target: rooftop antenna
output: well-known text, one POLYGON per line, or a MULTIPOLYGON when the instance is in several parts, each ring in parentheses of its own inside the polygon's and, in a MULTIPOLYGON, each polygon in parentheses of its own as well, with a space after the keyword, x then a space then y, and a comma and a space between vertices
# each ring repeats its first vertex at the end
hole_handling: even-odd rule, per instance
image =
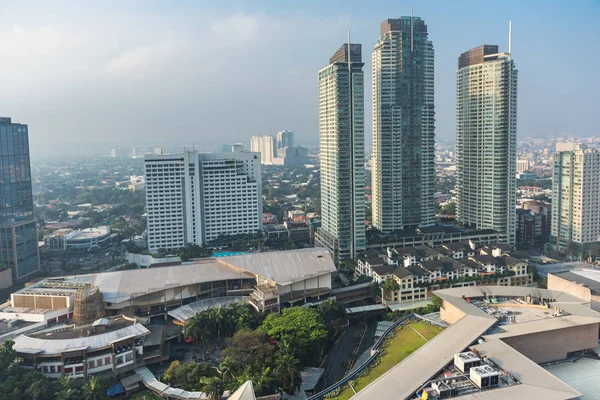
POLYGON ((411 17, 410 21, 411 33, 411 52, 413 52, 413 44, 414 40, 413 29, 413 6, 411 6, 411 17))
POLYGON ((508 49, 508 53, 511 54, 512 54, 512 22, 510 19, 509 24, 509 34, 508 49))

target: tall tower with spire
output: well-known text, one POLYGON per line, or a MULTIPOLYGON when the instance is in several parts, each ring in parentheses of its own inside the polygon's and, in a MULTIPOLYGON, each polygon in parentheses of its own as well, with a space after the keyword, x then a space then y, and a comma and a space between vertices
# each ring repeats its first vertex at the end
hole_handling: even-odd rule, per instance
POLYGON ((431 226, 435 223, 434 185, 435 174, 434 163, 434 135, 435 119, 434 96, 434 52, 432 43, 428 38, 427 26, 421 18, 412 16, 386 20, 381 23, 381 34, 374 48, 372 59, 373 89, 373 134, 372 201, 373 225, 381 231, 388 232, 431 226))
POLYGON ((354 258, 366 248, 365 230, 365 208, 364 141, 364 80, 361 44, 343 44, 331 58, 328 66, 318 72, 319 90, 320 171, 321 177, 321 209, 322 225, 315 238, 316 244, 326 247, 331 251, 337 264, 345 258, 354 258))

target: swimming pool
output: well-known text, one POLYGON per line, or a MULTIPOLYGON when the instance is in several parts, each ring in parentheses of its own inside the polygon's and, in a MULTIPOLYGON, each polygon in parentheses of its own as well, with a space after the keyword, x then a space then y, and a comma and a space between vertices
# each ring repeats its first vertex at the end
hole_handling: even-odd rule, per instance
POLYGON ((247 253, 240 251, 222 251, 224 252, 220 252, 214 253, 213 252, 212 257, 223 257, 232 256, 243 255, 247 253))

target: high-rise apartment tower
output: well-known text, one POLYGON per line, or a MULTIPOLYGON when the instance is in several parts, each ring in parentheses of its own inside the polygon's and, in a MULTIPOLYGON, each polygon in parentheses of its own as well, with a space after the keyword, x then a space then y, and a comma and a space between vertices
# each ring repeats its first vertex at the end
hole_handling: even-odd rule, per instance
POLYGON ((253 152, 245 152, 238 150, 231 153, 199 153, 195 151, 186 151, 181 155, 146 155, 145 160, 147 217, 149 251, 154 252, 159 249, 178 249, 189 243, 201 245, 215 239, 221 234, 225 235, 255 233, 262 229, 262 196, 260 154, 253 152))
POLYGON ((516 215, 516 178, 517 71, 510 53, 498 53, 498 45, 483 45, 463 53, 458 59, 456 115, 457 131, 457 168, 456 172, 457 208, 457 220, 466 226, 478 229, 491 229, 500 233, 500 240, 511 245, 515 243, 516 215))
POLYGON ((273 164, 273 159, 275 156, 275 147, 274 138, 270 135, 263 136, 251 136, 251 151, 260 153, 260 157, 261 163, 265 165, 269 165, 273 164))
POLYGON ((584 145, 572 145, 572 151, 559 151, 554 154, 552 204, 552 216, 550 244, 555 250, 569 255, 576 259, 587 258, 592 253, 597 253, 600 249, 600 151, 589 149, 584 145))
MULTIPOLYGON (((40 269, 36 224, 34 217, 28 135, 28 126, 24 124, 12 123, 10 118, 0 117, 0 274, 7 269, 12 270, 12 280, 23 280, 40 269)), ((10 286, 10 276, 0 282, 0 286, 10 286)))
POLYGON ((366 245, 365 232, 364 119, 364 80, 361 44, 345 44, 330 58, 328 66, 318 72, 319 90, 320 169, 321 179, 321 207, 322 225, 317 233, 316 240, 317 244, 329 248, 338 264, 343 258, 355 258, 358 253, 364 251, 366 245))
POLYGON ((373 224, 377 229, 386 232, 429 226, 435 224, 434 183, 435 176, 434 161, 434 130, 435 120, 434 97, 434 52, 432 42, 428 40, 427 26, 420 17, 402 17, 398 19, 388 19, 381 23, 381 34, 374 48, 372 59, 373 89, 373 148, 372 171, 372 204, 373 224))

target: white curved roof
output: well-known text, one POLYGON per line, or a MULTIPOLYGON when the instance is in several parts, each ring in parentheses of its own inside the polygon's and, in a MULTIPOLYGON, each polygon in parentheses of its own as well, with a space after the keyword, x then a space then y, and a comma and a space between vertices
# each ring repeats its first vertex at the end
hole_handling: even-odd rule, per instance
POLYGON ((16 351, 33 349, 42 350, 39 354, 60 354, 67 351, 80 350, 86 349, 91 350, 97 349, 109 346, 112 342, 129 337, 137 337, 146 335, 151 332, 141 324, 136 323, 129 326, 110 332, 83 337, 64 339, 48 339, 31 337, 26 335, 21 335, 15 338, 13 347, 16 351))

